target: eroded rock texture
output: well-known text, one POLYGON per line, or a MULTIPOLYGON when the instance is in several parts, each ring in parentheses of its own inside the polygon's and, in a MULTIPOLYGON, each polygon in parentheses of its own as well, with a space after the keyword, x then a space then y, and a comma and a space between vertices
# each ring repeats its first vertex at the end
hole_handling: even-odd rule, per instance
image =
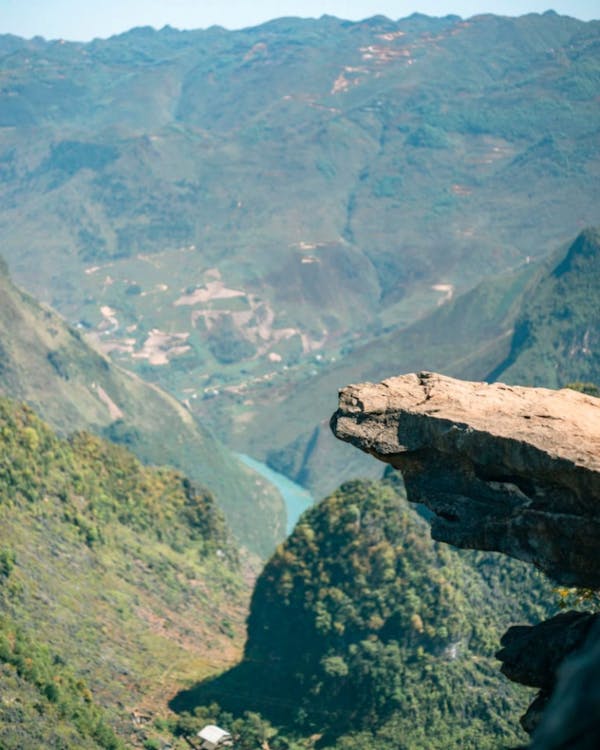
POLYGON ((332 418, 333 434, 403 471, 409 500, 426 504, 433 512, 432 537, 461 547, 499 551, 532 563, 563 584, 600 588, 600 400, 568 389, 558 391, 462 381, 436 374, 423 372, 392 378, 377 384, 368 383, 348 386, 340 391, 339 408, 332 418))

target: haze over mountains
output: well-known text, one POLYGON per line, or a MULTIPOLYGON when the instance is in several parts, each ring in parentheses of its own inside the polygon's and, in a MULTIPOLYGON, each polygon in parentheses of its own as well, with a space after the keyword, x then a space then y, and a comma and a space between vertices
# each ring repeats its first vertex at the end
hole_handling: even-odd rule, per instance
POLYGON ((333 409, 340 384, 379 380, 399 373, 425 369, 473 380, 500 380, 507 383, 558 388, 577 381, 598 382, 600 370, 598 358, 600 331, 599 295, 600 283, 600 242, 598 230, 583 231, 570 245, 561 248, 539 264, 530 264, 517 271, 485 280, 471 290, 441 306, 411 325, 376 337, 321 374, 294 388, 284 387, 275 391, 270 405, 262 409, 260 419, 247 422, 238 441, 251 440, 257 455, 264 455, 273 466, 309 486, 317 495, 329 493, 342 481, 350 477, 377 471, 368 457, 356 456, 331 436, 328 418, 333 409))
POLYGON ((81 44, 2 37, 1 160, 0 224, 4 253, 15 279, 89 333, 116 360, 167 387, 226 435, 259 412, 273 384, 302 380, 378 332, 402 326, 484 278, 540 258, 600 219, 595 190, 598 178, 599 130, 595 97, 599 94, 598 25, 548 13, 514 19, 489 16, 433 19, 418 15, 396 22, 379 16, 357 24, 325 16, 317 21, 282 19, 239 32, 135 29, 118 37, 81 44))

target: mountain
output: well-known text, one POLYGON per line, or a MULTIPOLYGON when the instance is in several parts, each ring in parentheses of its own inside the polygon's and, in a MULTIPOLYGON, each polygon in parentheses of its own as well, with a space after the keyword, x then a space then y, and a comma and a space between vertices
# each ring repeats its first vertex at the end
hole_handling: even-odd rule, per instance
POLYGON ((16 281, 83 329, 110 357, 165 387, 224 436, 243 427, 253 410, 270 404, 273 387, 307 381, 360 342, 415 321, 451 294, 458 295, 485 279, 540 258, 586 226, 600 222, 597 200, 599 139, 596 99, 600 94, 599 25, 549 13, 512 18, 481 15, 467 20, 416 15, 395 22, 380 16, 354 23, 326 16, 318 20, 280 19, 252 29, 188 31, 141 29, 85 44, 0 37, 2 80, 0 111, 0 225, 4 253, 16 281))
POLYGON ((523 301, 507 357, 489 374, 489 378, 514 383, 560 387, 572 381, 587 381, 600 384, 600 312, 598 303, 600 286, 600 229, 590 229, 581 233, 571 245, 566 255, 553 258, 548 265, 548 270, 523 301))
POLYGON ((172 704, 177 711, 195 710, 203 719, 223 720, 222 710, 240 716, 244 710, 258 712, 274 726, 269 742, 275 747, 313 745, 318 738, 318 747, 492 748, 513 746, 524 739, 515 728, 527 699, 497 673, 493 655, 503 628, 510 623, 536 620, 554 607, 551 586, 525 564, 508 561, 497 555, 465 552, 431 541, 427 522, 405 501, 399 480, 392 473, 382 482, 349 482, 304 515, 290 537, 274 554, 259 577, 252 597, 244 659, 238 666, 179 695, 172 704), (216 700, 221 707, 207 706, 216 700))
POLYGON ((60 438, 26 406, 0 398, 0 678, 3 686, 0 707, 0 747, 14 750, 20 748, 75 747, 112 750, 142 746, 149 722, 167 716, 167 697, 191 679, 227 665, 239 652, 241 630, 249 593, 235 548, 213 496, 173 469, 144 467, 128 450, 81 431, 67 439, 60 438))
POLYGON ((76 430, 90 429, 132 449, 145 461, 156 464, 168 463, 184 470, 194 479, 214 492, 233 529, 242 542, 261 555, 267 555, 284 535, 285 515, 281 499, 273 488, 244 466, 176 400, 160 389, 121 369, 86 344, 79 331, 69 327, 59 315, 38 303, 13 285, 4 266, 0 271, 0 393, 28 403, 64 435, 76 430))
POLYGON ((270 406, 250 420, 232 437, 233 444, 244 450, 251 436, 253 451, 277 469, 310 487, 317 496, 331 491, 341 482, 356 476, 373 476, 377 470, 370 459, 335 441, 330 434, 328 416, 336 409, 338 389, 344 384, 381 380, 401 372, 428 370, 473 380, 500 380, 514 384, 562 387, 574 381, 600 383, 600 367, 596 351, 600 326, 597 301, 600 278, 598 267, 600 248, 597 229, 586 229, 569 244, 550 253, 542 247, 536 255, 548 257, 542 262, 525 264, 511 273, 485 281, 466 293, 452 298, 413 324, 376 337, 362 346, 357 346, 333 366, 299 387, 283 387, 273 391, 270 406), (268 430, 261 431, 260 424, 268 425, 268 430))

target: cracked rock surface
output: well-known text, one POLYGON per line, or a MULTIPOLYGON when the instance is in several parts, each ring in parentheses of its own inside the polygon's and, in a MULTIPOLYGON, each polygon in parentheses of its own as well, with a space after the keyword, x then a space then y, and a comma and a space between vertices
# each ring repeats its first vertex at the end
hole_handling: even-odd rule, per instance
POLYGON ((461 547, 499 551, 532 563, 562 584, 600 588, 600 400, 571 390, 553 390, 461 381, 437 374, 425 372, 391 378, 378 384, 350 385, 340 391, 339 407, 330 422, 335 435, 403 471, 409 500, 422 503, 433 511, 432 537, 461 547))

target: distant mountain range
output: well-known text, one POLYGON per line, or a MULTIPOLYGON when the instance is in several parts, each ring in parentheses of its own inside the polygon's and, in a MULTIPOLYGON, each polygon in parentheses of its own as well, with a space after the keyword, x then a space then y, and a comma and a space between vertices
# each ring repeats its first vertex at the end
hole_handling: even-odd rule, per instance
POLYGON ((88 45, 0 36, 0 228, 6 264, 0 263, 0 677, 12 699, 0 701, 0 747, 183 747, 202 721, 224 718, 240 727, 241 747, 396 747, 400 735, 415 747, 497 747, 498 741, 523 742, 512 721, 520 701, 514 687, 501 682, 491 661, 500 631, 514 619, 534 619, 553 607, 553 595, 536 574, 488 555, 458 553, 429 541, 422 517, 406 505, 397 475, 377 482, 345 480, 379 473, 376 462, 333 439, 328 426, 339 386, 425 368, 457 376, 556 387, 575 381, 600 382, 600 231, 600 179, 600 25, 548 13, 512 19, 485 15, 466 20, 415 15, 395 23, 381 16, 362 21, 282 19, 240 32, 139 29, 88 45), (175 693, 234 661, 239 653, 256 555, 267 557, 285 533, 285 513, 279 493, 238 461, 231 449, 248 452, 322 496, 346 482, 329 500, 309 510, 260 575, 250 610, 244 662, 211 682, 177 694, 170 707, 197 711, 174 718, 166 706, 175 693), (218 688, 222 710, 251 711, 240 720, 209 704, 218 688), (434 725, 436 746, 423 729, 434 725))
POLYGON ((280 19, 252 29, 191 31, 139 29, 108 39, 83 44, 0 37, 0 226, 3 252, 16 280, 42 301, 50 303, 119 362, 162 385, 225 436, 243 429, 270 400, 273 386, 310 379, 357 344, 406 325, 484 279, 540 259, 586 226, 600 223, 598 192, 600 141, 597 100, 600 95, 600 22, 585 23, 550 12, 510 18, 481 15, 466 21, 454 16, 438 19, 417 15, 395 22, 380 16, 354 23, 326 16, 318 20, 280 19))

